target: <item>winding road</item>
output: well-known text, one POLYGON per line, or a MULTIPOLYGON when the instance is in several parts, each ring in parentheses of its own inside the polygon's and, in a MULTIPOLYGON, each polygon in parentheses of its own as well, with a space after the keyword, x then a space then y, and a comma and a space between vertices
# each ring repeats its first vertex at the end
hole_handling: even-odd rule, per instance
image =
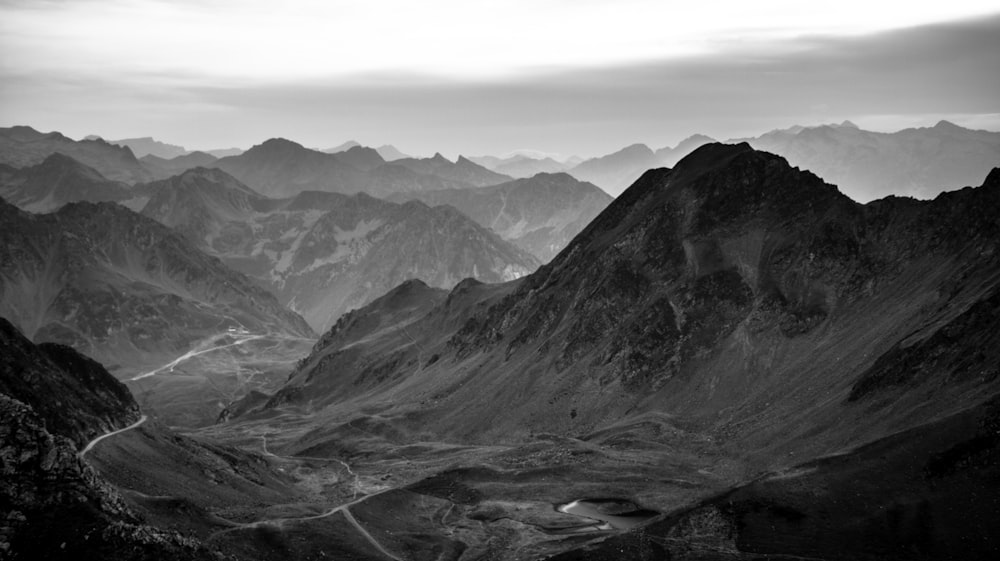
MULTIPOLYGON (((383 493, 393 490, 391 487, 374 493, 369 494, 332 508, 320 514, 302 517, 268 519, 247 523, 239 523, 230 528, 216 532, 208 537, 211 539, 218 535, 246 528, 255 528, 263 525, 289 523, 308 521, 326 518, 340 512, 351 525, 374 547, 385 556, 395 561, 406 561, 389 551, 361 525, 349 510, 350 507, 383 493)), ((266 435, 261 435, 263 453, 268 456, 284 460, 297 460, 330 461, 340 463, 350 475, 354 477, 353 491, 356 497, 360 487, 360 476, 345 462, 336 458, 325 458, 298 456, 280 456, 268 451, 266 435)))
POLYGON ((138 421, 124 428, 109 432, 95 438, 88 443, 77 455, 81 458, 92 449, 101 441, 112 436, 134 429, 143 424, 147 419, 147 415, 142 415, 138 421))
POLYGON ((173 370, 178 364, 193 357, 222 349, 239 345, 250 341, 264 338, 264 335, 252 335, 227 344, 200 350, 194 350, 190 351, 167 364, 151 371, 140 374, 130 379, 130 381, 135 381, 155 375, 160 372, 173 370))

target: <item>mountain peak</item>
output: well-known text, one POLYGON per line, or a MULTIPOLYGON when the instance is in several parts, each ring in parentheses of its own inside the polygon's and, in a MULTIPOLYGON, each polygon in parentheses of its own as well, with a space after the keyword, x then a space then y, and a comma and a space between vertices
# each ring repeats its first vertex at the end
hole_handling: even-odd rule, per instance
POLYGON ((932 128, 939 130, 949 130, 953 131, 957 130, 959 131, 964 130, 964 128, 946 120, 941 120, 932 128))
POLYGON ((306 148, 299 143, 280 137, 276 137, 267 140, 260 144, 250 148, 247 152, 273 152, 297 150, 302 150, 306 148))
POLYGON ((440 152, 436 152, 432 158, 430 159, 434 162, 441 163, 451 163, 451 161, 444 157, 440 152))
POLYGON ((983 187, 991 189, 1000 189, 1000 167, 994 167, 989 173, 986 179, 983 184, 983 187))

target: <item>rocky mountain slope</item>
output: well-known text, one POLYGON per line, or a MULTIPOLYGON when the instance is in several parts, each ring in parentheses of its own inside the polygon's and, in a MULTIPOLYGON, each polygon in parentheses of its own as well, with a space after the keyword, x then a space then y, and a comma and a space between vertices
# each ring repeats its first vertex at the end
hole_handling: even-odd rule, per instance
POLYGON ((66 347, 48 344, 36 347, 5 320, 0 318, 0 437, 0 501, 6 514, 0 524, 0 554, 6 559, 147 559, 152 558, 211 559, 209 551, 179 534, 147 526, 128 505, 119 492, 99 477, 77 453, 91 438, 131 424, 139 418, 138 407, 128 390, 95 362, 66 347))
POLYGON ((224 335, 228 331, 308 337, 312 332, 304 321, 247 278, 198 250, 179 235, 159 223, 114 204, 71 203, 52 214, 32 215, 0 202, 0 225, 5 233, 0 248, 0 312, 36 342, 56 342, 69 345, 113 367, 131 371, 140 365, 181 354, 203 338, 224 335))
POLYGON ((67 203, 83 201, 97 202, 112 201, 126 201, 134 196, 132 189, 125 183, 108 180, 94 169, 80 163, 69 156, 57 152, 48 156, 39 164, 22 168, 4 167, 0 168, 0 197, 12 204, 26 211, 39 213, 50 212, 57 209, 67 203))
POLYGON ((415 199, 431 205, 450 204, 480 224, 491 229, 503 238, 531 253, 543 263, 550 260, 595 217, 612 201, 611 197, 592 184, 581 182, 566 174, 544 174, 478 189, 457 189, 393 195, 390 200, 401 201, 415 199))
POLYGON ((905 129, 891 134, 864 130, 851 123, 775 130, 755 138, 742 139, 755 148, 785 156, 791 164, 811 170, 839 186, 845 194, 858 201, 865 202, 892 194, 925 198, 933 197, 939 193, 975 184, 991 169, 1000 164, 1000 133, 965 129, 944 120, 931 127, 905 129))
POLYGON ((533 271, 539 264, 531 255, 511 245, 449 206, 432 208, 419 202, 395 204, 364 195, 348 196, 334 193, 304 192, 290 199, 271 199, 258 194, 220 170, 197 169, 149 187, 155 192, 142 213, 176 229, 193 243, 271 289, 282 303, 302 314, 316 329, 327 329, 344 311, 364 305, 408 278, 418 278, 436 287, 450 287, 469 275, 490 282, 508 281, 533 271))
POLYGON ((364 368, 328 370, 324 366, 345 347, 318 347, 282 393, 324 399, 309 388, 329 377, 412 404, 436 396, 434 429, 472 439, 545 430, 582 434, 646 410, 682 416, 726 444, 751 465, 786 457, 825 453, 887 435, 930 418, 959 411, 997 390, 990 310, 1000 285, 996 256, 999 171, 992 172, 983 187, 947 194, 929 202, 890 198, 861 207, 812 174, 789 167, 783 159, 745 146, 707 145, 681 162, 675 170, 652 170, 610 206, 551 263, 498 293, 466 290, 424 317, 409 319, 423 358, 436 354, 434 364, 413 365, 418 353, 412 340, 385 332, 382 341, 356 341, 351 348, 364 368), (461 307, 472 312, 442 323, 437 318, 470 297, 461 307))
POLYGON ((157 422, 149 411, 142 417, 130 391, 99 364, 69 348, 52 344, 34 345, 6 320, 0 317, 0 504, 5 509, 0 525, 0 556, 6 559, 204 560, 226 558, 208 538, 236 524, 214 514, 285 501, 302 501, 303 494, 291 486, 291 480, 256 454, 178 435, 157 422))
POLYGON ((19 168, 33 166, 41 163, 48 157, 57 152, 69 156, 83 164, 96 170, 105 178, 130 184, 151 180, 152 176, 128 148, 113 145, 99 139, 75 141, 57 132, 43 133, 26 126, 17 126, 8 128, 0 128, 0 163, 19 168))
MULTIPOLYGON (((813 174, 791 167, 783 158, 742 145, 709 144, 698 149, 671 170, 651 170, 596 218, 559 256, 530 276, 500 286, 462 282, 446 296, 411 284, 348 316, 322 337, 285 386, 254 415, 288 415, 307 404, 314 416, 329 411, 382 434, 415 429, 447 440, 486 444, 530 442, 539 435, 578 454, 579 478, 609 449, 634 456, 640 465, 660 449, 680 460, 660 475, 670 478, 647 489, 641 478, 614 484, 619 493, 640 493, 667 514, 656 523, 565 554, 567 559, 661 558, 752 558, 756 554, 845 559, 979 556, 998 547, 987 528, 998 522, 995 507, 998 440, 994 436, 1000 360, 1000 169, 993 170, 980 187, 942 194, 931 202, 892 197, 860 206, 813 174), (683 508, 652 496, 678 486, 695 491, 683 508), (953 523, 961 511, 983 518, 975 527, 953 523)), ((489 481, 507 477, 500 469, 474 468, 449 472, 452 488, 491 489, 489 481)), ((305 450, 329 450, 342 432, 316 429, 288 446, 305 450)))

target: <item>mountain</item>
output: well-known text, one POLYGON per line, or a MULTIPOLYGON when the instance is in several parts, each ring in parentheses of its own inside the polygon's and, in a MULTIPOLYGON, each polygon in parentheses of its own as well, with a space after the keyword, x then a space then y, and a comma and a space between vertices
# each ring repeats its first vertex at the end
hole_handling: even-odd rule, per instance
POLYGON ((365 184, 365 176, 363 172, 344 162, 334 154, 328 154, 308 149, 297 143, 282 139, 271 139, 261 144, 254 146, 240 155, 221 158, 213 164, 263 194, 274 197, 292 196, 304 190, 316 190, 334 192, 348 192, 360 190, 356 187, 365 184))
POLYGON ((359 145, 340 152, 338 156, 340 160, 362 171, 369 171, 378 167, 386 162, 382 157, 375 149, 364 147, 359 145))
POLYGON ((277 200, 262 196, 220 170, 197 169, 151 186, 154 193, 142 213, 175 229, 194 244, 269 288, 286 305, 304 316, 317 329, 327 329, 343 312, 367 303, 407 279, 416 277, 436 287, 450 287, 465 277, 476 277, 488 282, 500 282, 524 275, 538 267, 538 261, 451 207, 429 207, 421 203, 395 204, 361 194, 355 196, 306 191, 292 198, 277 200))
POLYGON ((674 148, 665 147, 655 151, 654 155, 658 161, 660 166, 667 167, 673 167, 677 162, 700 146, 717 141, 710 137, 700 134, 696 134, 686 138, 680 142, 674 148))
POLYGON ((455 163, 443 157, 440 153, 436 153, 433 157, 420 159, 414 158, 404 158, 393 161, 393 165, 405 167, 417 173, 425 175, 431 175, 479 187, 494 185, 510 180, 510 177, 492 171, 460 155, 455 163))
POLYGON ((48 430, 71 440, 81 449, 88 441, 104 433, 127 426, 139 419, 139 408, 129 390, 96 362, 63 345, 44 343, 37 346, 30 342, 8 321, 0 317, 0 388, 0 393, 31 407, 43 420, 48 430))
POLYGON ((149 155, 164 159, 172 159, 190 153, 183 146, 168 144, 154 139, 150 137, 142 137, 107 141, 109 144, 127 147, 132 151, 136 158, 140 158, 149 155))
POLYGON ((519 153, 503 158, 492 156, 470 157, 472 161, 491 170, 516 178, 528 178, 540 173, 557 173, 565 171, 575 165, 560 162, 549 156, 534 157, 519 153))
POLYGON ((285 445, 311 455, 336 448, 350 427, 362 427, 389 442, 407 442, 411 431, 471 447, 501 447, 496 457, 445 470, 407 489, 459 502, 489 524, 516 511, 501 506, 503 500, 529 501, 555 485, 551 500, 567 503, 574 497, 632 497, 632 507, 618 499, 606 508, 635 508, 635 502, 662 513, 641 529, 590 541, 585 550, 562 552, 566 559, 666 558, 690 545, 732 557, 760 555, 849 558, 979 557, 999 546, 992 534, 1000 441, 996 436, 1000 351, 1000 168, 993 170, 980 187, 941 194, 931 202, 893 197, 862 205, 778 156, 740 145, 707 144, 668 169, 650 170, 611 204, 551 262, 525 278, 499 285, 460 282, 447 296, 415 285, 341 319, 256 415, 291 415, 315 428, 285 445), (957 512, 975 513, 975 526, 960 524, 957 512), (497 487, 515 486, 507 496, 497 487))
POLYGON ((587 181, 599 186, 613 196, 617 196, 647 170, 661 166, 653 151, 648 147, 642 144, 633 144, 614 153, 601 157, 588 159, 569 169, 568 173, 582 181, 587 181))
POLYGON ((406 158, 412 157, 402 152, 392 145, 387 144, 379 147, 375 149, 386 162, 406 158))
POLYGON ((299 144, 283 139, 271 139, 238 156, 223 158, 212 164, 232 175, 261 194, 276 198, 289 197, 305 191, 321 191, 346 194, 363 193, 379 196, 397 192, 466 187, 470 184, 451 179, 447 176, 462 176, 466 167, 450 163, 446 166, 412 164, 420 160, 399 160, 386 165, 376 151, 360 146, 333 155, 308 149, 299 144))
POLYGON ((8 128, 0 128, 0 163, 19 168, 37 165, 53 154, 58 152, 71 157, 81 163, 94 169, 107 179, 132 184, 151 180, 152 176, 127 148, 110 144, 100 139, 75 141, 57 132, 42 133, 26 126, 16 126, 8 128))
POLYGON ((555 174, 539 174, 527 179, 521 179, 478 189, 455 189, 393 195, 390 200, 400 201, 417 199, 431 205, 451 205, 483 226, 490 228, 504 239, 531 253, 543 263, 551 260, 577 234, 612 201, 611 197, 592 184, 579 181, 565 173, 555 174))
POLYGON ((168 177, 182 173, 187 170, 197 167, 208 167, 218 159, 214 156, 205 152, 195 151, 171 158, 163 158, 151 154, 141 157, 140 160, 158 179, 164 179, 168 177))
POLYGON ((322 150, 322 152, 329 153, 336 153, 343 152, 355 147, 362 146, 359 142, 352 140, 348 140, 340 145, 322 150))
POLYGON ((26 211, 39 213, 50 212, 70 202, 87 201, 93 202, 114 201, 124 201, 133 198, 133 191, 127 184, 106 179, 95 170, 57 151, 38 164, 22 168, 0 168, 0 196, 8 202, 26 211))
POLYGON ((300 317, 281 306, 273 297, 250 280, 196 249, 179 235, 159 223, 112 203, 69 203, 53 214, 31 215, 5 203, 0 204, 0 223, 5 234, 0 247, 0 316, 6 317, 35 342, 55 342, 69 345, 128 375, 149 364, 161 364, 206 339, 227 336, 227 329, 262 335, 309 337, 312 332, 300 317))
POLYGON ((222 158, 232 156, 237 156, 243 153, 244 149, 234 147, 232 148, 202 150, 204 152, 217 158, 222 158))
POLYGON ((499 173, 511 176, 517 178, 528 178, 540 173, 558 173, 567 170, 570 166, 559 162, 549 157, 541 159, 536 159, 525 156, 515 156, 506 161, 498 164, 493 170, 499 173))
POLYGON ((967 129, 943 120, 932 127, 906 129, 891 134, 864 130, 848 121, 839 125, 825 125, 813 127, 798 127, 770 132, 755 138, 741 139, 756 148, 785 156, 791 164, 809 169, 839 185, 846 195, 863 202, 893 194, 925 198, 931 198, 942 192, 974 184, 1000 162, 1000 133, 967 129))

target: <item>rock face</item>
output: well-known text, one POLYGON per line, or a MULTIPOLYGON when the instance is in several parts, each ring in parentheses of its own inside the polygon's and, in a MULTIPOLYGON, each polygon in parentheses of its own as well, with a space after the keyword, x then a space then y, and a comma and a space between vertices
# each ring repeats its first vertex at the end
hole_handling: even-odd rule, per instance
POLYGON ((34 345, 5 320, 0 317, 0 502, 5 516, 0 521, 0 555, 5 559, 210 559, 212 554, 190 539, 144 525, 113 487, 96 474, 77 454, 87 442, 100 435, 128 426, 139 418, 138 406, 129 391, 99 364, 69 348, 52 344, 34 345))
POLYGON ((986 173, 1000 162, 1000 133, 965 129, 944 120, 933 127, 905 129, 894 133, 883 133, 863 130, 850 123, 778 130, 744 140, 755 148, 784 156, 793 165, 809 169, 839 186, 842 191, 853 199, 863 202, 893 194, 929 199, 941 192, 978 184, 986 173))
POLYGON ((100 139, 75 141, 57 132, 42 133, 24 125, 7 128, 0 128, 0 164, 6 164, 18 168, 33 166, 41 163, 52 154, 59 153, 68 156, 89 167, 94 169, 107 179, 131 184, 152 180, 152 174, 138 161, 133 153, 127 148, 110 144, 100 139))
POLYGON ((430 207, 418 202, 395 204, 364 195, 348 196, 334 193, 304 192, 293 198, 278 200, 265 198, 221 171, 200 169, 150 186, 154 194, 142 213, 176 229, 196 245, 268 287, 286 305, 302 314, 316 329, 325 330, 345 311, 364 305, 407 279, 418 278, 433 286, 449 288, 470 275, 489 283, 515 279, 536 269, 539 261, 450 207, 430 207))
POLYGON ((58 342, 80 350, 114 367, 128 367, 155 353, 174 356, 188 350, 193 342, 235 330, 291 336, 310 336, 311 330, 302 318, 284 308, 274 297, 245 277, 198 250, 179 235, 159 223, 114 204, 71 203, 52 215, 29 215, 5 203, 0 206, 0 227, 5 232, 0 249, 0 312, 35 342, 58 342))
POLYGON ((534 255, 542 262, 548 262, 561 250, 612 201, 611 197, 592 184, 579 181, 564 173, 544 174, 478 189, 457 189, 394 195, 391 200, 420 200, 430 205, 446 204, 453 206, 483 226, 490 228, 502 237, 534 255))
POLYGON ((347 194, 366 193, 375 196, 383 196, 391 193, 451 188, 465 188, 485 184, 499 183, 511 178, 490 171, 462 158, 455 164, 439 156, 428 159, 399 158, 388 165, 375 150, 358 146, 345 151, 332 154, 308 149, 297 143, 283 139, 271 139, 237 156, 223 158, 212 164, 232 175, 258 192, 267 196, 278 198, 294 196, 304 191, 318 191, 347 194))
POLYGON ((78 455, 74 445, 66 437, 52 434, 31 407, 0 393, 0 502, 5 514, 0 524, 0 551, 5 559, 96 559, 119 560, 162 559, 215 559, 214 555, 194 541, 174 532, 160 530, 143 524, 115 490, 99 478, 78 455))
POLYGON ((464 287, 423 317, 406 319, 417 343, 392 330, 350 345, 356 366, 331 368, 329 358, 347 349, 343 346, 317 347, 283 391, 322 401, 321 392, 310 392, 327 378, 362 391, 391 392, 396 400, 435 398, 430 430, 477 440, 531 431, 555 431, 581 434, 646 411, 681 416, 752 465, 767 465, 792 452, 797 459, 880 438, 933 417, 958 412, 998 389, 994 301, 1000 289, 997 247, 1000 237, 1000 170, 992 172, 982 187, 945 194, 930 202, 893 198, 861 206, 812 174, 791 167, 782 158, 741 145, 702 146, 671 170, 652 170, 613 203, 555 259, 530 276, 498 289, 464 287))
POLYGON ((29 406, 43 419, 50 432, 71 439, 79 449, 96 436, 128 425, 139 419, 138 406, 127 388, 113 377, 98 363, 65 346, 47 343, 37 346, 30 342, 8 320, 0 319, 0 392, 29 406))
POLYGON ((23 168, 10 168, 0 169, 0 197, 23 210, 38 213, 50 212, 70 202, 87 201, 91 202, 124 201, 132 198, 134 194, 127 184, 106 179, 94 169, 80 163, 69 156, 57 152, 48 156, 39 164, 23 168))

